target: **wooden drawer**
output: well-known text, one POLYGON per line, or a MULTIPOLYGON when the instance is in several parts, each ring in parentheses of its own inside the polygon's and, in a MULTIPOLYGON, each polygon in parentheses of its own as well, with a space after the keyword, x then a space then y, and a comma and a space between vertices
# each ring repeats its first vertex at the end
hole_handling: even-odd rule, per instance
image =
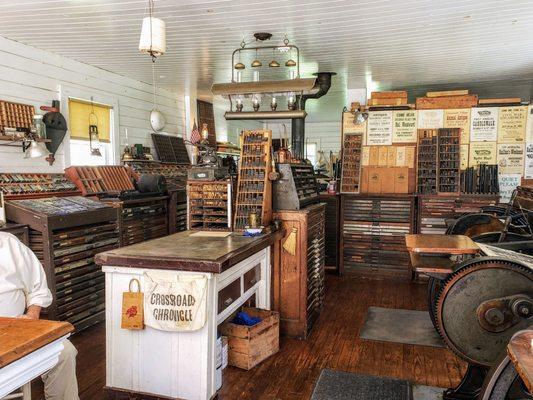
POLYGON ((240 277, 234 281, 227 286, 222 289, 218 292, 218 311, 219 315, 222 312, 234 302, 240 298, 241 292, 240 277))
POLYGON ((261 264, 257 264, 257 265, 247 272, 245 273, 243 278, 244 280, 244 292, 245 292, 251 288, 258 282, 260 281, 261 277, 261 264))

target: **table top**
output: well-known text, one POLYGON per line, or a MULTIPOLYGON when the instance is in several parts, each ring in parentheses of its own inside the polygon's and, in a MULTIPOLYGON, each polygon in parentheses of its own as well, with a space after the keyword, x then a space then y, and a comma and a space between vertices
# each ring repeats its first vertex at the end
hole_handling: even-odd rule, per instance
POLYGON ((530 329, 518 332, 513 336, 508 345, 507 350, 510 358, 523 381, 530 392, 533 392, 533 330, 530 329))
POLYGON ((409 252, 420 253, 454 254, 456 255, 463 254, 474 254, 480 252, 479 246, 467 236, 461 235, 428 234, 427 234, 406 234, 406 247, 409 252))
POLYGON ((160 238, 104 252, 97 255, 95 259, 98 265, 140 268, 220 273, 234 265, 269 246, 282 237, 283 231, 268 233, 255 237, 246 237, 239 233, 232 233, 226 237, 216 237, 194 236, 197 232, 188 230, 160 238))
POLYGON ((8 318, 0 317, 0 369, 11 363, 68 334, 75 329, 70 323, 44 320, 34 320, 18 318, 8 318))

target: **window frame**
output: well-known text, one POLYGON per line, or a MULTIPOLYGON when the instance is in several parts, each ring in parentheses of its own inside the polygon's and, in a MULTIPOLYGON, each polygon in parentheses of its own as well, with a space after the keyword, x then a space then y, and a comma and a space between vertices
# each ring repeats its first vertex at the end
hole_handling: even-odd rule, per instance
MULTIPOLYGON (((109 153, 108 165, 116 165, 120 160, 120 141, 119 120, 118 116, 119 104, 117 97, 104 95, 83 89, 60 85, 59 90, 60 91, 61 111, 69 127, 69 99, 87 101, 93 101, 100 104, 110 106, 110 128, 111 126, 110 139, 111 150, 109 153)), ((72 166, 72 161, 70 143, 70 132, 65 136, 62 146, 64 146, 64 163, 65 167, 72 166)))

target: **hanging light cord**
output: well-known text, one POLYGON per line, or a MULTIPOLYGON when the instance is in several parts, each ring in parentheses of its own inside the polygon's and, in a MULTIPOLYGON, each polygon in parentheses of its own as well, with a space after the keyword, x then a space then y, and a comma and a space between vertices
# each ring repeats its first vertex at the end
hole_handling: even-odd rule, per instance
POLYGON ((152 25, 153 9, 154 4, 153 0, 149 0, 149 8, 150 22, 149 26, 150 30, 150 53, 152 60, 152 68, 153 90, 153 108, 155 109, 157 108, 156 97, 156 90, 155 69, 155 65, 156 57, 154 54, 152 49, 153 41, 152 25))
POLYGON ((154 110, 156 107, 156 87, 155 68, 155 60, 153 60, 152 65, 152 69, 153 87, 153 96, 154 110))

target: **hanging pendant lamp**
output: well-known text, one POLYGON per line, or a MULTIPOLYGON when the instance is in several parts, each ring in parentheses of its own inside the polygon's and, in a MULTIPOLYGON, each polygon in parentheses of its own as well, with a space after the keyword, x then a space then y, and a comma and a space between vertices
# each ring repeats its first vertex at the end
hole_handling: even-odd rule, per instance
POLYGON ((256 48, 256 55, 255 59, 252 63, 251 66, 255 68, 260 67, 262 66, 262 62, 258 59, 258 51, 256 48))
POLYGON ((153 57, 157 57, 163 55, 166 51, 166 25, 164 21, 158 18, 153 17, 153 12, 154 4, 153 0, 149 0, 149 16, 142 19, 143 20, 139 44, 139 51, 143 53, 148 54, 153 57))

